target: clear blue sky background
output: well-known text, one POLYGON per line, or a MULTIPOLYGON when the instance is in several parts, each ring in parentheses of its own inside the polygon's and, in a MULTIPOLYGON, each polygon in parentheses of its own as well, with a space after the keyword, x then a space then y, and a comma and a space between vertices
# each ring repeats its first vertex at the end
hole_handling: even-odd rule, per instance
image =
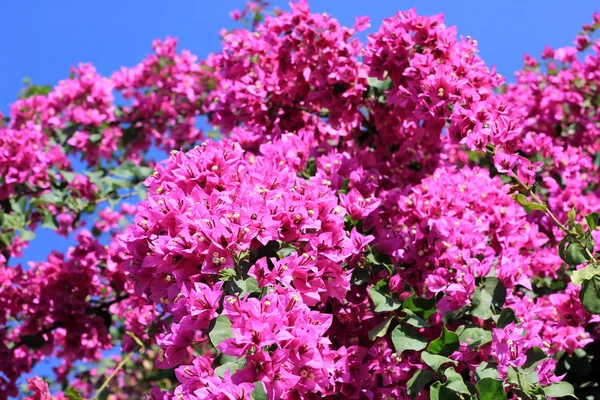
MULTIPOLYGON (((218 33, 221 28, 230 28, 236 26, 229 17, 229 11, 243 6, 243 0, 110 0, 90 1, 58 0, 7 0, 0 4, 0 109, 5 113, 21 87, 23 78, 28 77, 38 84, 54 84, 68 76, 70 67, 80 62, 92 62, 102 74, 108 75, 122 66, 133 66, 149 53, 152 40, 169 35, 180 38, 180 47, 190 50, 201 58, 220 49, 218 33)), ((355 16, 370 15, 372 26, 371 31, 376 30, 382 19, 415 6, 420 14, 446 14, 446 25, 457 25, 459 34, 472 36, 478 40, 484 60, 510 79, 515 71, 521 67, 523 54, 539 55, 546 44, 555 47, 569 46, 582 24, 590 22, 593 10, 600 9, 598 0, 505 0, 501 2, 480 0, 311 0, 310 4, 314 12, 327 12, 340 20, 343 24, 353 25, 355 16)), ((65 250, 70 242, 56 237, 50 232, 43 232, 31 245, 26 260, 41 260, 53 249, 65 250)), ((287 9, 287 1, 272 1, 272 5, 287 9)), ((37 370, 47 372, 47 366, 37 370)))

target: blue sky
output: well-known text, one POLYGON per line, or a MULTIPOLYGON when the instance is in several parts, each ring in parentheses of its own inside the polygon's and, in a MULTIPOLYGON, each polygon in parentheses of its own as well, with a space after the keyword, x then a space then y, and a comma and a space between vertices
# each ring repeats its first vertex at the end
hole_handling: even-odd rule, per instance
MULTIPOLYGON (((0 110, 5 113, 21 87, 23 78, 27 77, 39 84, 54 84, 68 76, 70 67, 80 62, 92 62, 102 74, 108 75, 122 66, 134 65, 150 52, 152 39, 173 36, 180 38, 180 47, 190 50, 200 57, 219 50, 219 29, 235 27, 229 16, 229 10, 242 7, 244 1, 234 0, 209 1, 205 0, 179 0, 170 2, 154 0, 113 0, 91 1, 57 0, 48 1, 21 0, 3 2, 0 6, 0 101, 0 110)), ((382 19, 391 16, 400 9, 405 10, 416 6, 418 13, 428 15, 442 13, 446 15, 446 25, 457 25, 459 34, 472 36, 478 40, 483 58, 490 65, 495 65, 499 72, 511 79, 513 73, 522 66, 522 56, 526 53, 538 55, 546 45, 558 47, 570 45, 582 24, 590 22, 593 10, 600 8, 596 0, 575 0, 567 3, 563 0, 507 0, 500 2, 477 0, 404 0, 311 0, 311 8, 317 12, 327 12, 340 20, 343 24, 353 25, 355 16, 370 15, 372 26, 371 31, 376 30, 382 19)), ((70 242, 58 238, 50 232, 43 232, 27 251, 26 260, 39 260, 44 258, 52 248, 65 250, 70 242)), ((287 9, 287 1, 272 1, 272 5, 287 9)))
MULTIPOLYGON (((108 74, 123 65, 132 65, 149 53, 151 40, 169 35, 180 38, 180 44, 201 57, 219 49, 218 33, 221 28, 234 26, 228 15, 230 10, 244 4, 239 0, 180 0, 169 2, 154 0, 113 0, 91 1, 57 0, 49 1, 20 0, 3 2, 0 6, 0 53, 3 61, 0 65, 0 110, 5 111, 19 89, 23 77, 31 77, 35 83, 55 83, 69 74, 69 67, 83 61, 94 63, 101 73, 108 74)), ((569 45, 582 24, 590 21, 594 6, 600 7, 595 0, 574 0, 567 3, 563 0, 506 0, 502 2, 474 0, 443 1, 439 0, 313 0, 309 2, 315 12, 326 11, 346 24, 353 24, 355 15, 371 15, 374 30, 383 18, 393 15, 396 11, 416 6, 420 14, 445 13, 447 25, 457 25, 460 34, 470 35, 478 39, 483 57, 488 63, 496 65, 501 73, 508 76, 521 66, 522 55, 526 52, 539 55, 545 44, 556 46, 569 45)), ((287 8, 287 1, 273 1, 272 5, 287 8)))

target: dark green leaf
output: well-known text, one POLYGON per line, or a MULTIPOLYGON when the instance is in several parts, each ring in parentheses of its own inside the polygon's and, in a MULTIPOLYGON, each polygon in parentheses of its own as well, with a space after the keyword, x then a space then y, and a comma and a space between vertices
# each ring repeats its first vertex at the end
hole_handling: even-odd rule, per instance
POLYGON ((499 309, 503 306, 506 296, 506 290, 503 284, 497 278, 487 277, 481 286, 476 288, 472 298, 472 302, 471 315, 484 319, 488 319, 492 317, 494 313, 494 309, 499 309))
POLYGON ((371 341, 372 341, 379 337, 383 337, 387 332, 391 323, 393 317, 389 317, 380 323, 375 327, 368 332, 368 336, 371 341))
POLYGON ((427 384, 432 381, 436 374, 434 372, 427 370, 421 369, 416 371, 409 381, 407 383, 407 388, 408 392, 411 397, 416 397, 427 384))
POLYGON ((412 311, 408 309, 404 309, 405 315, 402 320, 406 323, 412 326, 421 328, 424 327, 428 327, 430 326, 427 322, 412 311))
POLYGON ((511 366, 508 366, 508 375, 507 379, 509 383, 515 385, 526 393, 531 393, 532 389, 532 386, 522 373, 511 366))
POLYGON ((596 275, 591 279, 583 281, 581 289, 579 296, 582 303, 585 309, 589 312, 593 314, 600 314, 600 276, 596 275))
POLYGON ((560 257, 564 262, 566 259, 566 247, 569 242, 567 237, 564 237, 559 243, 558 248, 558 252, 560 257))
POLYGON ((442 331, 440 337, 432 341, 427 347, 428 352, 444 356, 448 356, 455 352, 455 351, 459 349, 460 345, 459 339, 456 333, 449 330, 444 326, 442 331))
POLYGON ((81 394, 78 390, 72 387, 68 387, 64 393, 64 395, 67 399, 72 400, 84 400, 84 399, 81 394))
POLYGON ((507 395, 502 382, 491 378, 485 378, 477 382, 476 386, 479 393, 479 400, 507 400, 507 395))
POLYGON ((589 256, 585 248, 576 243, 571 243, 566 249, 566 254, 565 261, 570 265, 579 265, 584 263, 589 260, 589 256))
POLYGON ((592 231, 596 229, 600 224, 600 213, 596 212, 592 212, 585 217, 586 220, 590 231, 592 231))
POLYGON ((462 400, 456 392, 447 388, 446 386, 439 381, 433 383, 430 388, 430 400, 462 400))
POLYGON ((414 294, 413 296, 406 298, 403 303, 404 311, 409 310, 411 311, 425 321, 427 321, 430 316, 437 311, 436 306, 435 298, 428 299, 416 297, 414 294))
POLYGON ((365 284, 369 282, 369 273, 366 269, 360 268, 355 268, 352 274, 350 283, 354 286, 357 285, 361 285, 365 284))
POLYGON ((497 327, 497 328, 502 329, 511 323, 516 323, 518 322, 514 312, 515 311, 510 308, 504 308, 501 312, 496 323, 497 327))
POLYGON ((416 334, 409 332, 405 332, 402 326, 399 325, 393 330, 392 335, 392 339, 393 343, 398 355, 407 350, 413 350, 417 351, 425 348, 427 344, 427 339, 421 335, 416 334))
POLYGON ((532 347, 526 351, 526 356, 527 358, 525 363, 522 365, 521 370, 527 374, 533 372, 536 368, 539 363, 549 357, 546 354, 541 348, 537 347, 532 347))

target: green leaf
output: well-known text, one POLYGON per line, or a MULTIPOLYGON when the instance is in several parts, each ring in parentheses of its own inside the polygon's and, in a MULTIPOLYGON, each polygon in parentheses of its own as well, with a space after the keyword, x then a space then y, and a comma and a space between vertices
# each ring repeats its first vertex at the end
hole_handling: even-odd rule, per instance
POLYGON ((600 265, 598 264, 591 263, 585 267, 578 270, 572 272, 571 276, 571 280, 573 284, 579 285, 583 283, 583 281, 591 279, 600 273, 600 265))
POLYGON ((70 171, 62 170, 59 171, 61 175, 65 180, 67 183, 71 183, 74 179, 75 177, 75 173, 70 171))
POLYGON ((400 356, 405 350, 413 350, 417 351, 421 350, 425 348, 427 344, 427 339, 421 335, 415 334, 408 332, 403 331, 402 326, 399 325, 393 330, 392 335, 392 341, 397 352, 400 356))
POLYGON ((368 332, 368 336, 371 341, 372 341, 379 337, 383 337, 387 332, 391 323, 393 317, 389 317, 368 332))
POLYGON ((540 348, 534 346, 527 350, 526 355, 527 358, 525 362, 521 367, 521 369, 526 375, 534 371, 539 363, 544 360, 548 358, 547 354, 540 348))
POLYGON ((568 237, 564 237, 559 243, 558 248, 558 252, 560 257, 564 262, 566 259, 566 246, 569 242, 568 241, 568 237))
POLYGON ((21 229, 25 224, 24 218, 23 215, 14 213, 12 214, 2 214, 2 228, 11 228, 17 230, 17 229, 21 229))
POLYGON ((223 378, 226 371, 228 370, 230 371, 230 375, 232 375, 237 371, 238 367, 238 363, 236 362, 226 362, 221 365, 215 368, 214 370, 215 374, 221 378, 223 378))
POLYGON ((395 299, 389 295, 381 293, 377 286, 373 286, 369 288, 369 293, 373 302, 375 306, 374 311, 379 312, 393 311, 399 308, 402 304, 400 301, 395 299))
POLYGON ((252 277, 250 277, 244 280, 234 280, 235 284, 241 289, 240 296, 243 297, 247 294, 254 293, 260 293, 261 291, 259 287, 258 283, 256 279, 252 277))
POLYGON ((514 367, 510 366, 508 368, 508 375, 507 379, 509 383, 515 385, 526 393, 531 393, 532 389, 531 384, 519 370, 518 372, 514 367))
POLYGON ((388 77, 384 80, 380 80, 376 78, 372 77, 368 77, 367 80, 368 85, 372 88, 375 88, 379 93, 383 93, 388 90, 392 87, 392 82, 391 78, 388 77))
POLYGON ((441 366, 446 363, 451 363, 457 366, 457 361, 451 359, 447 357, 442 356, 429 353, 425 351, 421 353, 421 357, 424 362, 434 370, 438 372, 441 366))
POLYGON ((72 400, 84 400, 84 399, 79 391, 73 387, 68 387, 64 393, 64 395, 67 399, 72 400))
POLYGON ((111 209, 115 209, 117 205, 120 201, 120 199, 119 198, 115 198, 109 197, 108 200, 109 206, 111 209))
POLYGON ((497 278, 487 277, 481 286, 476 288, 472 298, 472 307, 470 313, 474 316, 486 320, 490 318, 494 315, 494 309, 500 309, 504 304, 506 296, 506 289, 502 283, 497 278))
POLYGON ((596 275, 593 278, 583 281, 581 289, 579 296, 582 303, 585 309, 589 312, 593 314, 600 314, 600 276, 596 275))
POLYGON ((487 378, 498 379, 499 377, 497 366, 495 363, 482 362, 477 366, 475 371, 476 377, 479 380, 487 378))
POLYGON ((445 370, 445 375, 447 378, 446 387, 456 392, 469 395, 470 393, 467 386, 465 384, 462 375, 456 372, 453 367, 450 367, 445 370))
POLYGON ((582 264, 586 262, 590 259, 585 248, 580 245, 576 243, 571 243, 566 249, 566 253, 565 261, 570 265, 578 265, 582 264))
POLYGON ((575 223, 576 213, 576 209, 574 208, 572 208, 568 213, 567 215, 568 217, 569 226, 571 226, 575 223))
POLYGON ((219 280, 225 281, 235 277, 237 273, 234 268, 224 268, 219 271, 219 280))
POLYGON ((109 191, 116 191, 120 189, 129 189, 133 187, 133 184, 131 180, 111 177, 107 177, 103 178, 104 185, 108 188, 109 191))
POLYGON ((219 360, 220 365, 214 369, 216 375, 223 378, 226 372, 230 370, 230 375, 233 375, 236 371, 241 370, 246 368, 247 362, 245 356, 239 357, 233 356, 229 356, 222 354, 220 355, 219 360))
POLYGON ((547 210, 547 205, 545 204, 540 204, 528 201, 525 195, 519 193, 512 196, 512 198, 529 211, 532 210, 538 210, 544 212, 548 211, 547 210))
POLYGON ((436 374, 434 372, 427 370, 421 369, 416 371, 409 381, 407 383, 407 388, 408 392, 411 397, 416 397, 427 384, 432 381, 436 374))
POLYGON ((122 163, 115 169, 112 172, 113 175, 124 178, 132 178, 134 175, 133 169, 135 168, 135 164, 130 160, 127 160, 122 163))
POLYGON ((352 286, 362 285, 368 283, 369 281, 370 274, 369 273, 366 269, 360 268, 355 268, 352 274, 350 282, 352 286))
POLYGON ((254 389, 251 395, 251 400, 268 400, 268 397, 263 383, 259 381, 254 383, 255 388, 254 389))
POLYGON ((501 312, 496 323, 497 327, 497 328, 502 329, 511 323, 517 323, 518 321, 514 312, 515 311, 510 308, 504 308, 501 312))
POLYGON ((13 237, 13 236, 11 232, 7 232, 3 233, 0 233, 0 242, 7 246, 11 245, 13 237))
POLYGON ((17 199, 11 199, 10 202, 12 211, 19 214, 25 214, 27 203, 27 196, 22 196, 17 199))
POLYGON ((430 388, 430 400, 461 400, 461 399, 456 392, 447 388, 445 384, 443 384, 439 381, 433 383, 430 388))
POLYGON ((585 216, 590 232, 591 231, 595 230, 600 224, 600 213, 596 212, 593 212, 585 216))
POLYGON ((91 143, 97 143, 101 142, 103 134, 99 132, 97 132, 89 135, 89 139, 91 143))
POLYGON ((555 383, 548 386, 544 387, 544 394, 550 397, 556 398, 565 397, 571 397, 577 399, 574 393, 574 389, 572 385, 565 381, 555 383))
POLYGON ((21 239, 24 241, 30 241, 34 239, 36 235, 35 232, 32 231, 27 229, 23 229, 22 231, 21 229, 21 239))
POLYGON ((427 321, 430 316, 437 311, 436 306, 435 298, 428 299, 417 297, 413 295, 409 297, 404 300, 403 305, 404 311, 410 310, 416 315, 425 321, 427 321))
POLYGON ((140 184, 136 186, 136 193, 140 199, 140 201, 142 201, 146 200, 147 196, 147 189, 144 185, 140 184))
POLYGON ((217 347, 221 342, 225 340, 233 337, 231 325, 231 322, 227 316, 220 315, 215 319, 215 323, 212 329, 209 334, 209 337, 213 346, 217 347))
POLYGON ((154 170, 153 168, 141 165, 135 165, 133 168, 133 174, 137 181, 141 182, 143 181, 152 174, 154 170))
POLYGON ((438 354, 444 356, 448 356, 455 352, 455 351, 459 349, 460 345, 459 339, 456 333, 449 330, 444 326, 442 331, 440 337, 432 341, 427 347, 427 351, 434 354, 438 354))
POLYGON ((425 327, 430 327, 429 323, 420 317, 412 311, 408 309, 404 309, 405 315, 402 320, 406 323, 412 326, 420 328, 425 327))
POLYGON ((490 378, 485 378, 476 383, 476 387, 479 393, 479 400, 506 400, 507 396, 506 392, 501 381, 490 378))

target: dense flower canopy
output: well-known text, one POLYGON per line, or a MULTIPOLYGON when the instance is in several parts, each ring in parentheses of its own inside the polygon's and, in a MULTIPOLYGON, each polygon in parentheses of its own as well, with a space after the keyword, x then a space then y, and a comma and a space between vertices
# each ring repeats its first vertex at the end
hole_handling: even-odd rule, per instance
POLYGON ((420 16, 415 10, 401 11, 386 20, 363 44, 356 34, 370 27, 369 17, 357 17, 355 26, 345 27, 328 14, 312 14, 305 0, 267 15, 265 2, 255 1, 232 17, 250 21, 250 27, 222 33, 222 50, 201 61, 187 51, 177 52, 175 39, 154 42, 154 53, 137 65, 104 77, 84 63, 55 87, 27 86, 0 125, 0 399, 22 394, 30 399, 130 398, 244 400, 273 399, 551 398, 569 395, 597 396, 600 334, 600 265, 598 254, 600 138, 600 41, 594 36, 600 27, 600 13, 577 36, 574 47, 545 50, 539 61, 529 55, 510 85, 478 56, 476 39, 459 37, 440 16, 420 16), (18 259, 42 226, 76 239, 67 253, 55 251, 44 261, 20 265, 18 259), (50 382, 29 374, 44 359, 60 359, 50 382), (211 141, 196 127, 201 116, 212 126, 211 141), (162 163, 148 157, 150 147, 170 153, 162 163), (120 201, 135 194, 141 198, 136 207, 120 201), (87 167, 84 171, 74 170, 76 157, 87 167))

